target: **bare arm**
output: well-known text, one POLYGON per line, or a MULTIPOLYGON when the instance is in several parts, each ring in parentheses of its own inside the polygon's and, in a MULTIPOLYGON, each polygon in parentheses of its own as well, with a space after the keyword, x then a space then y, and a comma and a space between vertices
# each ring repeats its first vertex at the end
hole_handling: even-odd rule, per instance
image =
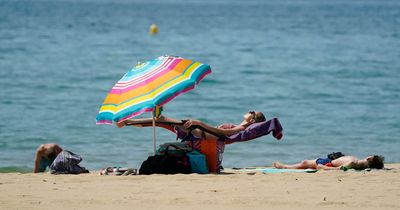
POLYGON ((240 132, 240 131, 244 130, 244 128, 240 126, 235 126, 237 127, 227 129, 217 128, 207 124, 201 121, 197 120, 188 120, 184 125, 185 128, 189 128, 192 126, 197 125, 202 127, 214 133, 220 134, 226 136, 230 136, 240 132))
POLYGON ((39 171, 39 167, 40 161, 44 153, 44 146, 42 145, 40 145, 36 151, 35 156, 34 164, 34 168, 33 172, 36 173, 40 172, 39 171))
POLYGON ((350 168, 357 168, 358 166, 357 162, 352 161, 345 164, 341 165, 340 165, 336 167, 331 167, 319 164, 317 165, 317 169, 320 170, 320 169, 327 170, 339 170, 343 168, 343 167, 350 168))
POLYGON ((364 164, 361 164, 357 161, 353 161, 351 162, 347 164, 346 164, 342 166, 346 168, 344 169, 352 169, 359 170, 363 170, 368 167, 364 164))
POLYGON ((337 167, 331 167, 320 164, 318 164, 316 168, 318 170, 340 170, 341 166, 337 167))

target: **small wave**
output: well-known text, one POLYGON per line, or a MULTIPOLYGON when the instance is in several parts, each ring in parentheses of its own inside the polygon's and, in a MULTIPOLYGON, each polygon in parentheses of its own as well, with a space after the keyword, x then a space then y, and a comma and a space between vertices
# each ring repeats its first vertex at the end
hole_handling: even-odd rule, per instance
POLYGON ((254 51, 253 48, 241 48, 237 50, 240 52, 253 52, 254 51))
POLYGON ((201 81, 201 83, 206 84, 229 84, 229 81, 225 81, 217 79, 205 79, 201 81))
POLYGON ((240 73, 248 75, 262 75, 263 73, 263 71, 255 70, 242 70, 244 71, 240 71, 240 73))

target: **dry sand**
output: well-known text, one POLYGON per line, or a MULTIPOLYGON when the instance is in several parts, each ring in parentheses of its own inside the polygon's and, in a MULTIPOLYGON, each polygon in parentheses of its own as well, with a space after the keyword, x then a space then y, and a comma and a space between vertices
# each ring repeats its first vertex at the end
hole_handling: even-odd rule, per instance
POLYGON ((96 173, 76 175, 29 174, 9 173, 0 174, 0 209, 134 209, 253 209, 384 209, 400 209, 400 164, 386 164, 391 170, 383 170, 366 172, 346 171, 320 171, 316 173, 285 173, 273 174, 251 173, 230 173, 215 175, 182 175, 120 176, 101 176, 96 173))

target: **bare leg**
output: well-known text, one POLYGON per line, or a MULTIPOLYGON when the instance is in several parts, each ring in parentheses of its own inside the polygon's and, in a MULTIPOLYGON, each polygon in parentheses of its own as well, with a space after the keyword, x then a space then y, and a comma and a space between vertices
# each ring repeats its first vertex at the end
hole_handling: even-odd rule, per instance
MULTIPOLYGON (((148 123, 152 123, 152 118, 143 118, 139 119, 128 119, 121 122, 117 123, 117 126, 120 128, 126 126, 131 126, 142 127, 144 123, 145 124, 148 123)), ((172 118, 161 115, 159 118, 156 118, 156 127, 158 122, 176 123, 178 125, 173 125, 175 126, 186 132, 190 131, 182 126, 184 125, 180 125, 178 124, 183 122, 182 121, 177 119, 172 118)), ((194 129, 193 131, 192 129, 192 134, 198 138, 202 138, 204 137, 209 140, 217 139, 219 138, 215 136, 206 132, 203 135, 203 132, 199 129, 194 129)))
POLYGON ((304 160, 300 162, 292 165, 289 165, 283 164, 279 162, 274 162, 273 165, 275 168, 282 169, 316 169, 317 163, 316 165, 316 160, 304 160))
POLYGON ((156 119, 156 122, 163 122, 178 123, 182 123, 182 120, 180 120, 168 117, 161 115, 160 117, 156 119))
POLYGON ((206 132, 203 133, 203 131, 199 129, 195 129, 191 131, 193 132, 192 133, 195 137, 199 138, 203 138, 209 140, 218 140, 218 137, 213 135, 206 132))
MULTIPOLYGON (((139 124, 152 123, 153 118, 142 118, 140 119, 128 119, 117 123, 117 127, 121 128, 122 127, 128 125, 137 126, 141 127, 141 125, 139 124)), ((182 121, 176 119, 163 116, 159 116, 161 117, 155 119, 156 123, 159 122, 180 123, 182 123, 182 121)))

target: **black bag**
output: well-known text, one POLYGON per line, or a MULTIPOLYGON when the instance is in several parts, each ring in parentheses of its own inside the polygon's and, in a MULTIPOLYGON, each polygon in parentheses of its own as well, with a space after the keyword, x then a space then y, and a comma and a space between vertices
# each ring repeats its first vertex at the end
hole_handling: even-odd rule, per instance
POLYGON ((332 160, 334 160, 344 156, 344 154, 340 152, 334 152, 332 153, 327 155, 328 158, 332 160))
POLYGON ((152 174, 175 174, 180 173, 187 174, 191 173, 191 167, 189 159, 186 153, 174 154, 170 153, 170 148, 173 147, 178 150, 181 149, 175 145, 169 145, 166 149, 164 155, 159 155, 149 156, 148 159, 143 162, 139 170, 139 174, 149 175, 152 174))

